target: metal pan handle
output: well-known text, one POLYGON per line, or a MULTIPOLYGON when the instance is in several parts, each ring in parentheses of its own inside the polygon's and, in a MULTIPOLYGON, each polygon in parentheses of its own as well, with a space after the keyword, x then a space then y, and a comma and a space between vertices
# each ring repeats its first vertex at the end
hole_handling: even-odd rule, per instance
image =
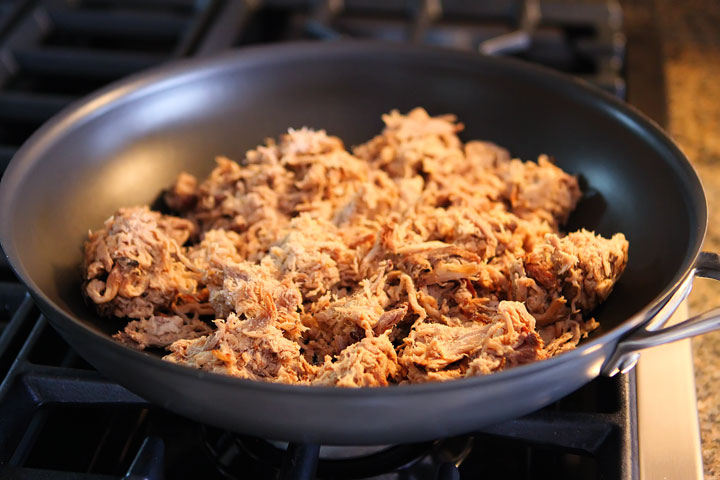
MULTIPOLYGON (((619 372, 623 373, 633 368, 639 357, 638 351, 644 349, 692 337, 720 329, 720 308, 714 308, 670 327, 653 330, 642 328, 631 333, 619 342, 615 351, 603 368, 601 373, 609 377, 619 372)), ((671 299, 651 322, 649 326, 663 324, 675 310, 679 304, 688 294, 694 277, 712 278, 720 281, 720 254, 708 252, 701 252, 695 264, 694 270, 686 282, 680 287, 678 296, 671 299)))

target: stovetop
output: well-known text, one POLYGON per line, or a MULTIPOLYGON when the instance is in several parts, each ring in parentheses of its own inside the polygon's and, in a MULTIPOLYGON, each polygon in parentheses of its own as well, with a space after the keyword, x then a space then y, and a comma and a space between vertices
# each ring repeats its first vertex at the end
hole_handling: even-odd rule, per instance
MULTIPOLYGON (((311 478, 315 469, 319 478, 443 479, 472 478, 540 478, 639 479, 635 373, 595 380, 568 397, 531 415, 459 437, 412 445, 343 448, 270 442, 204 426, 154 406, 99 374, 70 348, 48 324, 0 255, 0 452, 0 478, 118 478, 311 478)), ((4 170, 17 148, 43 122, 76 99, 118 78, 178 58, 207 55, 230 47, 302 39, 378 38, 518 57, 577 75, 619 96, 636 96, 644 108, 662 113, 662 87, 645 68, 641 75, 630 72, 626 59, 658 57, 651 42, 626 43, 622 28, 622 13, 617 2, 487 0, 480 2, 453 0, 151 0, 7 0, 0 4, 0 171, 4 170)))

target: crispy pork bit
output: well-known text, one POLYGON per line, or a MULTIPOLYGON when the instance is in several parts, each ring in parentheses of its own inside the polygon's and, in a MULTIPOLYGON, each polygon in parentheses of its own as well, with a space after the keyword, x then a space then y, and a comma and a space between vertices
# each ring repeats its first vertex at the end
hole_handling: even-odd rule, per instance
POLYGON ((266 264, 271 263, 280 275, 287 276, 299 287, 305 300, 312 300, 323 294, 339 283, 350 285, 358 282, 358 264, 356 252, 351 249, 342 241, 334 224, 320 219, 313 219, 309 214, 302 214, 291 221, 288 233, 269 249, 266 264))
POLYGON ((174 185, 164 193, 164 200, 166 205, 172 210, 178 213, 183 213, 189 211, 196 205, 198 200, 197 181, 196 177, 183 171, 178 177, 174 185))
POLYGON ((504 181, 507 186, 505 197, 511 204, 513 212, 522 218, 530 219, 538 218, 554 225, 563 225, 581 197, 580 189, 576 178, 568 174, 553 164, 547 155, 540 155, 537 163, 514 160, 502 165, 498 170, 500 178, 504 181))
POLYGON ((562 293, 573 313, 587 313, 591 311, 607 298, 616 282, 625 269, 628 252, 628 243, 623 234, 619 233, 607 239, 586 230, 579 230, 561 238, 554 234, 546 234, 544 242, 540 244, 528 254, 525 260, 525 270, 539 285, 548 291, 562 293))
POLYGON ((344 349, 335 362, 329 356, 325 358, 325 363, 320 367, 312 384, 317 385, 348 387, 366 387, 387 386, 390 380, 394 380, 397 376, 399 369, 397 356, 392 343, 385 334, 378 337, 368 337, 344 349))
POLYGON ((298 310, 302 302, 302 296, 296 285, 288 279, 280 280, 268 273, 269 269, 246 262, 230 263, 208 270, 205 279, 209 292, 209 301, 218 316, 225 317, 234 313, 249 318, 268 318, 273 320, 277 327, 292 339, 298 339, 304 330, 298 310))
POLYGON ((546 358, 543 342, 535 330, 535 320, 527 311, 522 303, 501 301, 494 315, 488 317, 486 322, 481 321, 463 326, 448 326, 443 324, 419 322, 405 340, 405 345, 399 358, 400 363, 409 370, 408 379, 412 382, 432 381, 438 372, 445 371, 456 377, 488 374, 513 366, 546 358))
POLYGON ((486 171, 496 171, 510 162, 511 158, 509 151, 493 143, 475 140, 467 142, 464 147, 466 160, 473 168, 486 171))
POLYGON ((241 320, 236 314, 230 314, 226 320, 219 319, 215 320, 216 329, 214 333, 191 340, 185 339, 176 341, 167 348, 171 353, 162 358, 168 361, 208 371, 249 379, 288 383, 306 383, 314 369, 301 355, 299 344, 284 337, 282 331, 276 327, 270 319, 263 317, 241 320))
POLYGON ((162 215, 145 207, 133 207, 121 209, 106 221, 103 229, 90 233, 84 249, 84 292, 91 301, 95 303, 102 314, 139 319, 149 317, 158 312, 170 312, 173 304, 179 296, 193 297, 198 295, 200 274, 186 257, 182 245, 193 232, 193 224, 184 219, 162 215))
POLYGON ((393 177, 408 178, 422 172, 428 174, 442 171, 464 161, 462 144, 457 135, 464 126, 455 122, 455 115, 447 115, 431 118, 423 108, 416 108, 406 115, 402 115, 396 109, 382 117, 386 127, 382 133, 366 143, 355 148, 353 153, 358 157, 387 172, 393 177))
POLYGON ((211 328, 204 322, 198 319, 188 319, 177 315, 171 316, 164 316, 154 315, 147 319, 137 320, 129 322, 124 329, 113 336, 113 338, 140 350, 150 347, 165 347, 178 340, 185 339, 194 339, 212 332, 211 328))
POLYGON ((353 294, 334 301, 325 308, 311 315, 304 316, 304 324, 307 328, 305 335, 305 342, 308 353, 312 353, 315 357, 321 359, 328 355, 333 356, 339 354, 342 350, 366 336, 372 336, 378 325, 390 327, 393 319, 383 318, 386 313, 383 306, 387 302, 387 298, 383 291, 377 292, 367 281, 363 281, 360 289, 353 294))
POLYGON ((628 244, 621 233, 607 239, 586 230, 566 234, 560 230, 581 197, 577 180, 542 154, 536 162, 523 162, 498 145, 481 141, 462 142, 457 134, 464 128, 452 114, 433 117, 419 107, 404 115, 394 110, 383 117, 383 132, 349 152, 339 138, 308 128, 294 129, 247 152, 239 163, 220 156, 209 177, 201 182, 186 172, 164 193, 165 204, 180 217, 162 215, 145 207, 120 209, 100 230, 89 233, 84 256, 84 293, 102 314, 132 319, 115 338, 136 348, 165 347, 168 361, 243 378, 278 382, 357 387, 443 380, 491 373, 569 351, 599 326, 588 314, 608 296, 627 264, 628 244), (214 318, 214 329, 204 321, 214 318))

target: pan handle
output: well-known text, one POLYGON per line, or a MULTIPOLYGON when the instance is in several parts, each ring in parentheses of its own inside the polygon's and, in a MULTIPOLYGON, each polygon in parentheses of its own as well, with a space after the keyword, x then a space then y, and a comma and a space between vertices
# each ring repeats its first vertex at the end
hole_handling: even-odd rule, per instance
MULTIPOLYGON (((633 368, 640 357, 638 351, 644 349, 688 338, 720 329, 720 308, 714 308, 670 327, 651 330, 646 327, 632 332, 619 342, 616 350, 604 366, 601 373, 607 376, 612 376, 619 372, 624 373, 633 368)), ((688 294, 694 277, 712 278, 720 281, 720 254, 708 252, 701 252, 696 262, 692 273, 678 291, 678 295, 671 298, 650 323, 649 327, 660 325, 666 321, 688 294)))

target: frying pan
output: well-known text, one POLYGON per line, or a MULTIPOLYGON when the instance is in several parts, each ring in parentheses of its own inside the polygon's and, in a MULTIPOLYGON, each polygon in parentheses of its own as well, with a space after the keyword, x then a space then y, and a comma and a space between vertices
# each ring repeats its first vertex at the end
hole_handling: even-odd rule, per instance
POLYGON ((720 277, 718 255, 698 252, 705 232, 707 212, 703 190, 694 170, 676 145, 646 117, 616 99, 581 82, 521 62, 424 47, 357 42, 327 44, 307 43, 244 49, 215 58, 169 65, 131 78, 104 89, 58 115, 27 141, 12 161, 0 185, 1 242, 8 259, 54 327, 84 357, 101 372, 158 405, 214 426, 273 439, 331 444, 381 444, 418 441, 457 434, 528 413, 562 397, 599 375, 630 369, 639 349, 717 329, 720 312, 715 310, 669 328, 660 327, 689 291, 694 276, 720 277), (99 318, 80 295, 81 246, 89 228, 96 228, 120 206, 149 203, 182 169, 202 177, 212 169, 215 154, 239 159, 247 149, 294 126, 323 127, 352 146, 381 131, 380 115, 396 107, 403 112, 422 105, 432 114, 453 112, 467 125, 463 139, 487 139, 509 148, 514 155, 528 160, 543 152, 553 155, 562 169, 580 175, 584 195, 567 228, 588 228, 606 236, 623 231, 631 244, 627 269, 609 299, 594 314, 602 327, 573 352, 487 376, 430 384, 353 389, 275 384, 237 379, 167 363, 149 353, 135 351, 111 340, 109 335, 123 326, 121 321, 99 318))

